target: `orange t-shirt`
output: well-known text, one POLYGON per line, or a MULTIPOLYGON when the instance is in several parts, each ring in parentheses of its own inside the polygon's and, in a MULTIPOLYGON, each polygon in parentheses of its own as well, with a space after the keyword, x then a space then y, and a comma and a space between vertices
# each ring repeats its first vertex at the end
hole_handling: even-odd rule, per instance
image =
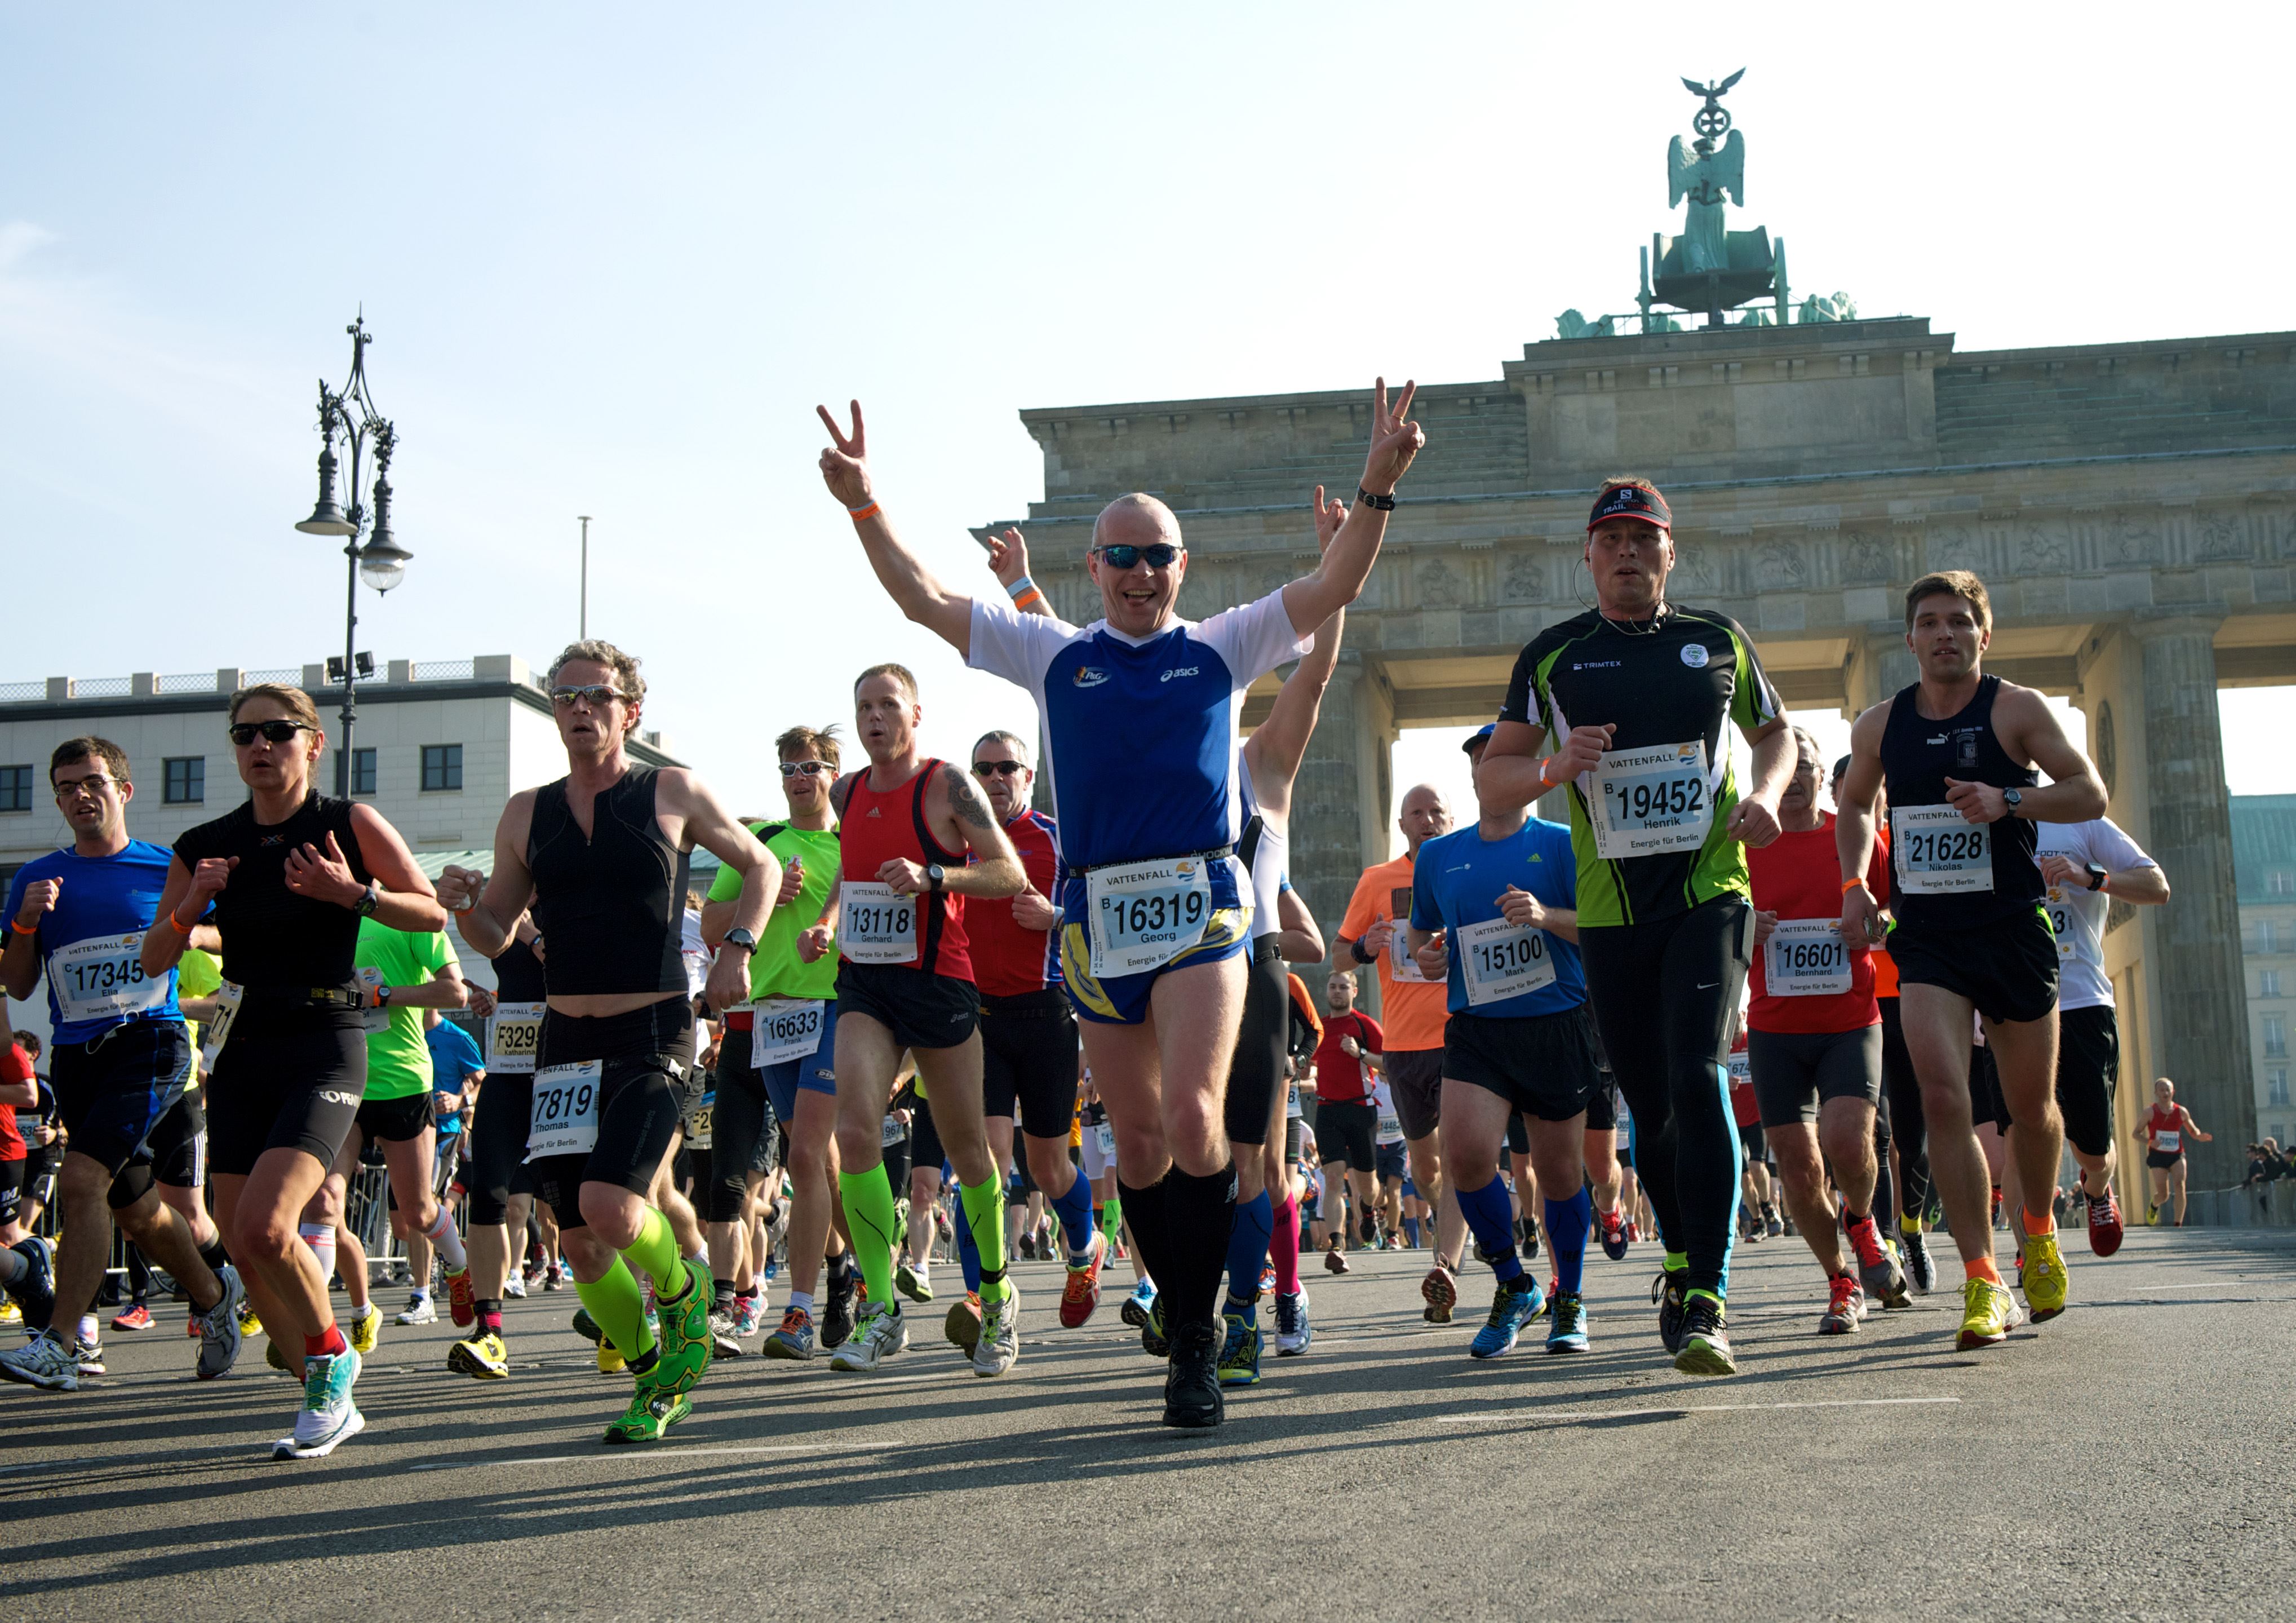
MULTIPOLYGON (((1405 944, 1400 959, 1410 979, 1396 980, 1398 954, 1394 946, 1378 957, 1377 970, 1382 1000, 1380 1017, 1389 1052, 1437 1050, 1443 1047, 1448 989, 1445 980, 1427 981, 1419 977, 1416 964, 1408 957, 1406 935, 1412 910, 1414 860, 1407 854, 1366 869, 1359 879, 1339 931, 1342 938, 1359 941, 1373 926, 1384 922, 1395 925, 1394 942, 1405 944)), ((1344 954, 1339 960, 1345 965, 1351 960, 1344 954)))

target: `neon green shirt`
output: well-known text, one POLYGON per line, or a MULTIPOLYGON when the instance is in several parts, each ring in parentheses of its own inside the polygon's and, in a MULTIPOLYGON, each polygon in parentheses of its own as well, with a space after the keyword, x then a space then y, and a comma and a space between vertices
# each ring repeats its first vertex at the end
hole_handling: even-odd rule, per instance
MULTIPOLYGON (((750 833, 763 836, 767 829, 776 830, 764 844, 785 868, 793 859, 803 861, 804 873, 800 893, 791 903, 772 909, 750 963, 751 998, 834 999, 839 954, 832 951, 813 964, 804 964, 796 952, 796 937, 819 919, 840 860, 840 836, 835 829, 807 830, 770 823, 750 823, 750 833)), ((738 871, 727 867, 719 869, 706 899, 712 902, 734 901, 741 894, 742 877, 738 871)))
MULTIPOLYGON (((203 950, 186 948, 178 963, 178 993, 180 999, 192 1000, 212 996, 223 985, 218 959, 203 950)), ((187 1021, 194 1074, 186 1092, 198 1091, 200 1066, 201 1022, 187 1021)))
MULTIPOLYGON (((422 1009, 394 1007, 385 1028, 367 1034, 368 1071, 365 1097, 369 1100, 390 1100, 429 1092, 433 1075, 430 1056, 424 1032, 422 1009)), ((361 920, 355 958, 356 967, 378 970, 384 985, 398 987, 418 985, 435 978, 441 970, 460 966, 457 954, 441 933, 410 934, 391 929, 369 918, 361 920)))

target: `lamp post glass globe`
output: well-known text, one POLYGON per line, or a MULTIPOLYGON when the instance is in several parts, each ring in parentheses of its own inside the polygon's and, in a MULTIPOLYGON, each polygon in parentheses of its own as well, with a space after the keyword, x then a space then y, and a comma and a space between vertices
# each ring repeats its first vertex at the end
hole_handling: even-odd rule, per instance
POLYGON ((386 593, 402 581, 407 563, 414 555, 398 546, 387 533, 379 534, 360 548, 358 555, 361 576, 376 591, 386 593))

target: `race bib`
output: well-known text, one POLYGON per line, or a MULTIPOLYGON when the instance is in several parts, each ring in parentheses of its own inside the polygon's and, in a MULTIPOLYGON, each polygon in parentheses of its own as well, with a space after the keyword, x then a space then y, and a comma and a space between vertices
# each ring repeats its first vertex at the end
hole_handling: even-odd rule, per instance
POLYGON ((882 1119, 881 1133, 881 1148, 890 1148, 905 1141, 909 1134, 909 1126, 890 1114, 882 1119))
POLYGON ((1988 825, 1969 823, 1951 804, 1890 807, 1893 861, 1898 890, 1915 894, 1947 894, 1991 892, 1995 886, 1988 825))
POLYGON ((1729 1082, 1733 1087, 1751 1085, 1751 1062, 1749 1050, 1741 1049, 1727 1055, 1726 1067, 1729 1082))
POLYGON ((202 1070, 212 1073, 226 1045, 242 1004, 244 991, 241 985, 225 980, 216 993, 217 1012, 206 1028, 201 1052, 202 1070))
POLYGON ((707 1150, 711 1148, 715 1099, 715 1092, 713 1089, 702 1096, 693 1111, 686 1135, 686 1147, 693 1149, 707 1150))
POLYGON ((1405 1136, 1398 1114, 1390 1109, 1381 1111, 1376 1119, 1375 1143, 1385 1144, 1404 1141, 1405 1136))
POLYGON ((752 1065, 758 1070, 802 1059, 817 1051, 823 1033, 825 1013, 824 1000, 764 999, 752 1004, 752 1065))
POLYGON ((576 1064, 554 1066, 537 1070, 534 1083, 527 1161, 531 1162, 559 1156, 588 1155, 596 1146, 603 1061, 593 1060, 576 1064))
POLYGON ((2076 928, 2070 905, 2065 902, 2060 887, 2051 886, 2047 891, 2046 910, 2061 960, 2074 957, 2076 950, 2076 928))
POLYGON ((546 1004, 540 1001, 498 1001, 488 1026, 488 1068, 497 1075, 530 1075, 535 1071, 546 1004))
POLYGON ((1199 856, 1095 868, 1088 876, 1091 975, 1099 979, 1152 971, 1197 944, 1208 929, 1213 907, 1208 862, 1199 856))
POLYGON ((1780 919, 1764 946, 1767 989, 1771 995, 1784 997, 1816 996, 1848 993, 1851 987, 1851 972, 1847 950, 1838 929, 1838 920, 1830 919, 1780 919))
POLYGON ((358 1020, 359 1029, 371 1034, 387 1030, 390 1024, 392 1011, 387 1007, 376 1007, 373 1001, 383 983, 382 973, 378 968, 360 968, 356 972, 361 1001, 358 1020))
POLYGON ((46 970, 66 1023, 124 1017, 157 1011, 168 999, 168 976, 147 976, 139 961, 144 933, 83 940, 62 948, 48 956, 46 970))
POLYGON ((1112 1159, 1116 1154, 1115 1137, 1112 1124, 1103 1121, 1095 1125, 1094 1129, 1095 1147, 1100 1156, 1104 1159, 1112 1159))
POLYGON ((1408 945, 1408 927, 1406 919, 1392 920, 1389 955, 1390 979, 1398 984, 1424 983, 1426 979, 1408 945))
POLYGON ((1712 807, 1709 792, 1707 752, 1703 739, 1693 742, 1606 752, 1591 774, 1593 792, 1587 798, 1599 856, 1607 861, 1698 848, 1704 844, 1711 827, 1712 807))
POLYGON ((1536 927, 1514 926, 1503 919, 1459 927, 1453 934, 1458 948, 1470 1006, 1481 1006, 1517 997, 1554 983, 1555 976, 1547 935, 1536 927))
POLYGON ((1288 1119, 1304 1119, 1304 1112, 1300 1099, 1298 1083, 1295 1079, 1288 1086, 1286 1115, 1288 1119))
POLYGON ((2181 1130, 2157 1131, 2154 1135, 2154 1148, 2161 1153, 2178 1153, 2181 1149, 2181 1130))
POLYGON ((919 960, 917 920, 920 897, 897 894, 886 884, 848 881, 841 886, 838 946, 847 961, 867 964, 913 965, 919 960))

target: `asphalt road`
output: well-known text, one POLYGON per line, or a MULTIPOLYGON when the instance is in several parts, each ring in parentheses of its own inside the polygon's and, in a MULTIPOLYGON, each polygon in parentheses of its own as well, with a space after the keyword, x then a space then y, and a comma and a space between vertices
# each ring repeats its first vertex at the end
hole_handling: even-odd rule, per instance
POLYGON ((1464 1347, 1479 1314, 1429 1328, 1415 1291, 1425 1253, 1360 1254, 1349 1277, 1311 1276, 1317 1340, 1306 1358, 1275 1360, 1216 1434, 1171 1434, 1159 1425, 1160 1375, 1108 1303, 1082 1332, 1056 1326, 1057 1268, 1023 1263, 1024 1353, 1009 1378, 979 1380, 939 1338, 938 1313, 915 1314, 912 1347, 873 1379, 749 1358, 718 1363, 672 1440, 647 1453, 601 1447, 599 1430, 627 1396, 565 1325, 571 1293, 511 1304, 512 1380, 483 1386, 445 1372, 449 1327, 387 1328, 357 1390, 368 1430, 326 1462, 273 1463, 298 1396, 251 1341, 240 1374, 195 1384, 179 1327, 106 1338, 113 1372, 70 1396, 0 1387, 0 1487, 7 1508, 0 1590, 25 1615, 495 1617, 824 1614, 860 1618, 1238 1614, 1406 1618, 1558 1612, 1573 1618, 1852 1615, 2285 1617, 2296 1564, 2296 1245, 2276 1235, 2138 1231, 2110 1263, 2068 1236, 2075 1306, 2062 1319, 1980 1355, 1953 1349, 1956 1297, 1939 1293, 1847 1340, 1816 1337, 1822 1282, 1799 1240, 1771 1240, 1741 1252, 1731 1321, 1744 1373, 1719 1382, 1677 1375, 1658 1348, 1647 1293, 1656 1248, 1587 1265, 1594 1352, 1471 1363, 1464 1347))

